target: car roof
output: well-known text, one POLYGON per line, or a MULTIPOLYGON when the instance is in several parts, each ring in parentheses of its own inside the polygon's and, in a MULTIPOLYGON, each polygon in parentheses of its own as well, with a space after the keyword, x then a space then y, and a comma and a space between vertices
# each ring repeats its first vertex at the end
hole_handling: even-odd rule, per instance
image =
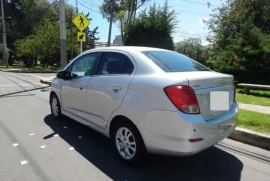
POLYGON ((142 52, 143 51, 170 51, 168 50, 167 50, 159 48, 150 47, 136 46, 114 46, 112 47, 100 47, 92 49, 90 50, 120 50, 124 51, 135 50, 142 52))

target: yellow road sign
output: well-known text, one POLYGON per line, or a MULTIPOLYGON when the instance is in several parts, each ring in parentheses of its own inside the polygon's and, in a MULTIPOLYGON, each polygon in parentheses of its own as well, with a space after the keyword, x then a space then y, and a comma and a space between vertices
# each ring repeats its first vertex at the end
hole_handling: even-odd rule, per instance
POLYGON ((82 31, 87 28, 90 24, 89 20, 81 13, 79 14, 78 14, 74 17, 72 21, 77 28, 81 31, 82 31))
POLYGON ((82 32, 77 32, 77 40, 82 42, 86 42, 86 33, 82 32))

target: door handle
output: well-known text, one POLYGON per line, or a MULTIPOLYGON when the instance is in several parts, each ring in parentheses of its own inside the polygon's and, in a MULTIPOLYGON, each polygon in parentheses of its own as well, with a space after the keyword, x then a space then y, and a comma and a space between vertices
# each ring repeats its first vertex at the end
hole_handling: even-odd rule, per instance
POLYGON ((119 92, 121 89, 121 87, 115 86, 117 87, 113 87, 113 91, 115 92, 119 92))
POLYGON ((78 88, 81 90, 83 90, 83 87, 78 88))

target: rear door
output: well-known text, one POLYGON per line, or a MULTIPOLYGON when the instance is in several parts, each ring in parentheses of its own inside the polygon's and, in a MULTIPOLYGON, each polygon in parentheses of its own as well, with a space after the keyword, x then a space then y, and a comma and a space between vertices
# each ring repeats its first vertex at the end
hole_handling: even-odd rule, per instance
POLYGON ((99 64, 96 73, 92 77, 89 82, 87 94, 87 109, 89 113, 89 121, 98 126, 105 129, 106 125, 105 122, 107 122, 110 116, 115 110, 119 108, 128 90, 129 86, 136 71, 137 66, 135 62, 130 55, 124 52, 118 51, 104 51, 101 56, 99 64))

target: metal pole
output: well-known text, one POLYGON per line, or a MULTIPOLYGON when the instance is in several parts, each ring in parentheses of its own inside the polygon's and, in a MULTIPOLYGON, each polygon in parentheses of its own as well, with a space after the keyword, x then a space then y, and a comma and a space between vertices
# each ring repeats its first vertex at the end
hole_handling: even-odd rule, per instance
POLYGON ((60 18, 59 16, 60 20, 60 43, 61 59, 61 68, 63 69, 67 64, 67 52, 66 45, 67 47, 66 42, 66 30, 65 13, 65 4, 64 0, 59 0, 59 12, 60 18))
POLYGON ((7 46, 6 37, 6 33, 5 22, 4 9, 3 4, 3 0, 1 0, 1 11, 2 21, 3 37, 3 60, 5 64, 6 62, 6 65, 7 69, 9 65, 8 58, 7 46))
POLYGON ((82 41, 81 43, 80 41, 80 51, 82 54, 83 50, 82 41))
POLYGON ((71 15, 70 24, 71 28, 70 26, 71 30, 71 46, 72 44, 71 49, 71 62, 73 59, 73 31, 72 18, 72 13, 71 15))
POLYGON ((111 14, 110 19, 109 29, 108 40, 108 45, 106 46, 110 47, 111 41, 111 32, 112 28, 113 16, 113 9, 115 1, 113 0, 111 0, 110 11, 111 14))

